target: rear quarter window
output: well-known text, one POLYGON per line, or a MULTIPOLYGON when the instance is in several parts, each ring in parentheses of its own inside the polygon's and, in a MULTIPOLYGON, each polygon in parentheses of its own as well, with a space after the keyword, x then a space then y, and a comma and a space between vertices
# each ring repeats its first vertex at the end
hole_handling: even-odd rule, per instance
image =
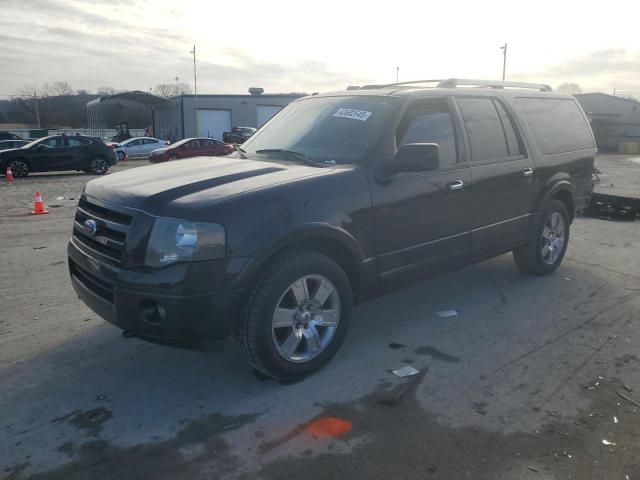
POLYGON ((543 154, 549 155, 594 148, 595 147, 589 126, 576 102, 572 99, 538 98, 521 98, 515 100, 521 109, 537 143, 543 154))

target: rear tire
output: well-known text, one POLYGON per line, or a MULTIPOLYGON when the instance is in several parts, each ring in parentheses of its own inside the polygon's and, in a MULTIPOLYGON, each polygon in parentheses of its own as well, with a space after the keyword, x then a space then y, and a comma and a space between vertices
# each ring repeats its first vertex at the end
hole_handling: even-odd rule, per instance
POLYGON ((549 274, 556 270, 564 258, 569 240, 570 223, 568 213, 565 204, 558 200, 553 200, 542 209, 538 216, 533 236, 528 244, 513 251, 514 262, 522 272, 538 275, 544 275, 549 274))
POLYGON ((234 332, 235 339, 246 361, 262 373, 281 381, 288 381, 302 378, 318 370, 328 363, 337 352, 345 337, 352 310, 352 290, 346 274, 331 258, 313 251, 294 250, 286 252, 272 261, 252 285, 234 332))
POLYGON ((90 173, 98 175, 103 175, 107 173, 109 166, 108 162, 106 158, 101 156, 97 156, 92 158, 89 163, 89 167, 88 169, 90 173))

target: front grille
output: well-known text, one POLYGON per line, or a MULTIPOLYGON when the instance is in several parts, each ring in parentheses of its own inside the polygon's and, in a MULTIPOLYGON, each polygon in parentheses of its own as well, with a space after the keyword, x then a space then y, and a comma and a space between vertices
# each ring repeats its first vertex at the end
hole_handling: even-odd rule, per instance
POLYGON ((82 197, 78 205, 74 222, 73 238, 80 247, 90 256, 118 265, 122 263, 125 250, 127 236, 132 220, 132 216, 95 203, 82 197), (88 219, 95 222, 96 227, 95 232, 86 227, 88 219))
POLYGON ((71 275, 86 288, 96 295, 113 305, 114 298, 113 285, 110 283, 100 279, 89 273, 81 269, 69 258, 69 267, 71 275))

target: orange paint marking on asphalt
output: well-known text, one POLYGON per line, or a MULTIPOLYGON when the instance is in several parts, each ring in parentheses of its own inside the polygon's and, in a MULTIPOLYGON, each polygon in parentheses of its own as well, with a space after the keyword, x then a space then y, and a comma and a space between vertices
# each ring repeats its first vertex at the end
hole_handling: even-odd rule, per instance
POLYGON ((305 431, 314 437, 319 438, 326 438, 328 437, 333 438, 341 436, 349 432, 352 428, 352 424, 350 421, 334 417, 320 417, 309 422, 305 427, 305 431))

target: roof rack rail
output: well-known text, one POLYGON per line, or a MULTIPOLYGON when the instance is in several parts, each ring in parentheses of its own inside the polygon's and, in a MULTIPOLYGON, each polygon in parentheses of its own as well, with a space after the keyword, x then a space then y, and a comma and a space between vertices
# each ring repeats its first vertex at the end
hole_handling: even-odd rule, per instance
POLYGON ((359 88, 366 89, 388 88, 430 83, 435 83, 435 88, 455 88, 459 86, 474 86, 484 88, 502 89, 509 88, 532 89, 547 92, 553 91, 549 85, 540 83, 517 82, 488 80, 466 79, 450 78, 448 79, 438 79, 418 80, 388 84, 374 85, 367 85, 359 88))
POLYGON ((458 86, 472 86, 485 87, 497 89, 511 88, 532 89, 548 92, 553 90, 549 85, 540 83, 519 82, 467 79, 450 78, 439 82, 437 86, 439 88, 454 88, 458 86))

